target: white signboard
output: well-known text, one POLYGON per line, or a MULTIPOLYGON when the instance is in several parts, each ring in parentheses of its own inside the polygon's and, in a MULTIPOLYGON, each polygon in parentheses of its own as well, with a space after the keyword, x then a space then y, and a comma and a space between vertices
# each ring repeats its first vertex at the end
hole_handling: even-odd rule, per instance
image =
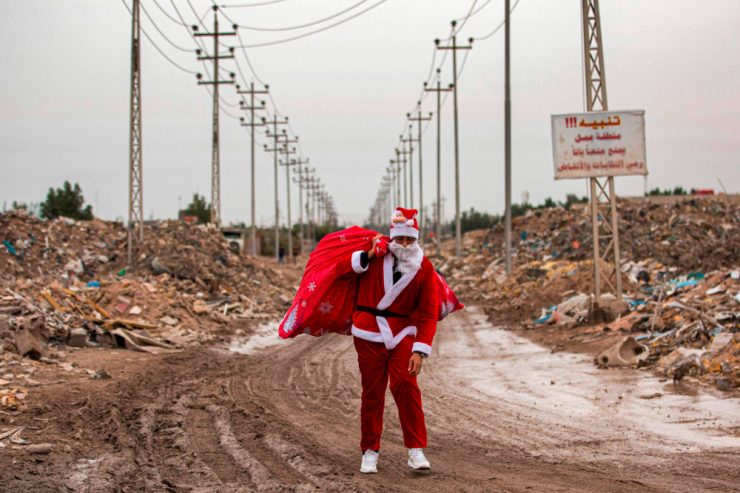
POLYGON ((612 111, 555 115, 551 116, 553 143, 554 179, 565 179, 629 175, 647 175, 645 141, 644 111, 612 111))

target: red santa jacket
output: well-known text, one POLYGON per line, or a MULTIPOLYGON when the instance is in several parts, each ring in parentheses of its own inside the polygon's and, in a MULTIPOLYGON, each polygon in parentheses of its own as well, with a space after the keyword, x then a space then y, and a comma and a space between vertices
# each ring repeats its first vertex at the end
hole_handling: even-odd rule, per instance
POLYGON ((405 274, 394 284, 393 279, 394 256, 390 253, 381 258, 372 258, 364 269, 360 263, 361 250, 353 254, 349 265, 344 264, 338 267, 349 274, 353 273, 359 274, 357 301, 356 306, 369 308, 373 313, 359 309, 354 312, 352 318, 353 323, 351 331, 354 336, 367 340, 384 344, 387 349, 394 349, 404 337, 411 336, 416 337, 412 350, 429 355, 436 330, 438 306, 435 271, 430 261, 424 256, 420 268, 415 272, 405 274))

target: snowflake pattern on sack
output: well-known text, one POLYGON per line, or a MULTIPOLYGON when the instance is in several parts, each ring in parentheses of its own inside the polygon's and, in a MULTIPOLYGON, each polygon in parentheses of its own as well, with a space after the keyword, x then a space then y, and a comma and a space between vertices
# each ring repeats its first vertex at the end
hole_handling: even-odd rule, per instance
POLYGON ((325 314, 325 315, 330 313, 334 307, 333 306, 330 302, 326 301, 323 301, 319 307, 319 311, 323 314, 325 314))
POLYGON ((309 291, 313 292, 316 288, 316 286, 315 282, 311 281, 308 286, 309 291))

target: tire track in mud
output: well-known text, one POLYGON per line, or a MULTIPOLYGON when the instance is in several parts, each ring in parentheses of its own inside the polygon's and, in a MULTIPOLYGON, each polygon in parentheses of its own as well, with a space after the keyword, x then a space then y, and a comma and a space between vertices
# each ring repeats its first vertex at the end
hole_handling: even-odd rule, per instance
MULTIPOLYGON (((378 475, 360 475, 359 428, 360 382, 352 338, 331 335, 320 338, 302 337, 248 356, 212 350, 189 350, 182 353, 152 357, 144 366, 113 383, 80 411, 82 420, 92 424, 92 430, 80 432, 88 448, 54 462, 54 455, 46 471, 57 475, 69 491, 156 491, 223 492, 262 491, 295 492, 324 491, 456 492, 461 491, 550 491, 585 492, 733 490, 740 481, 737 451, 669 452, 671 441, 618 424, 594 431, 561 409, 539 404, 546 394, 507 372, 505 365, 491 365, 488 348, 476 332, 485 329, 477 318, 464 312, 439 329, 433 357, 427 361, 420 379, 430 438, 429 456, 433 469, 421 475, 408 470, 395 405, 389 392, 386 399, 385 428, 378 475), (502 393, 493 395, 480 389, 473 377, 501 379, 502 393)), ((43 486, 36 491, 58 491, 58 487, 43 486)))

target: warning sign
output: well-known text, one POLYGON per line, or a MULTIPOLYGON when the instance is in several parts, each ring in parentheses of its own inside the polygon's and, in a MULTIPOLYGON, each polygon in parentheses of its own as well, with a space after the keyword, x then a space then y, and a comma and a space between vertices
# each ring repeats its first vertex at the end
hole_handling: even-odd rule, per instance
POLYGON ((565 179, 629 175, 647 175, 645 141, 644 111, 619 111, 617 112, 598 112, 556 115, 551 116, 553 144, 554 174, 555 179, 565 179))

